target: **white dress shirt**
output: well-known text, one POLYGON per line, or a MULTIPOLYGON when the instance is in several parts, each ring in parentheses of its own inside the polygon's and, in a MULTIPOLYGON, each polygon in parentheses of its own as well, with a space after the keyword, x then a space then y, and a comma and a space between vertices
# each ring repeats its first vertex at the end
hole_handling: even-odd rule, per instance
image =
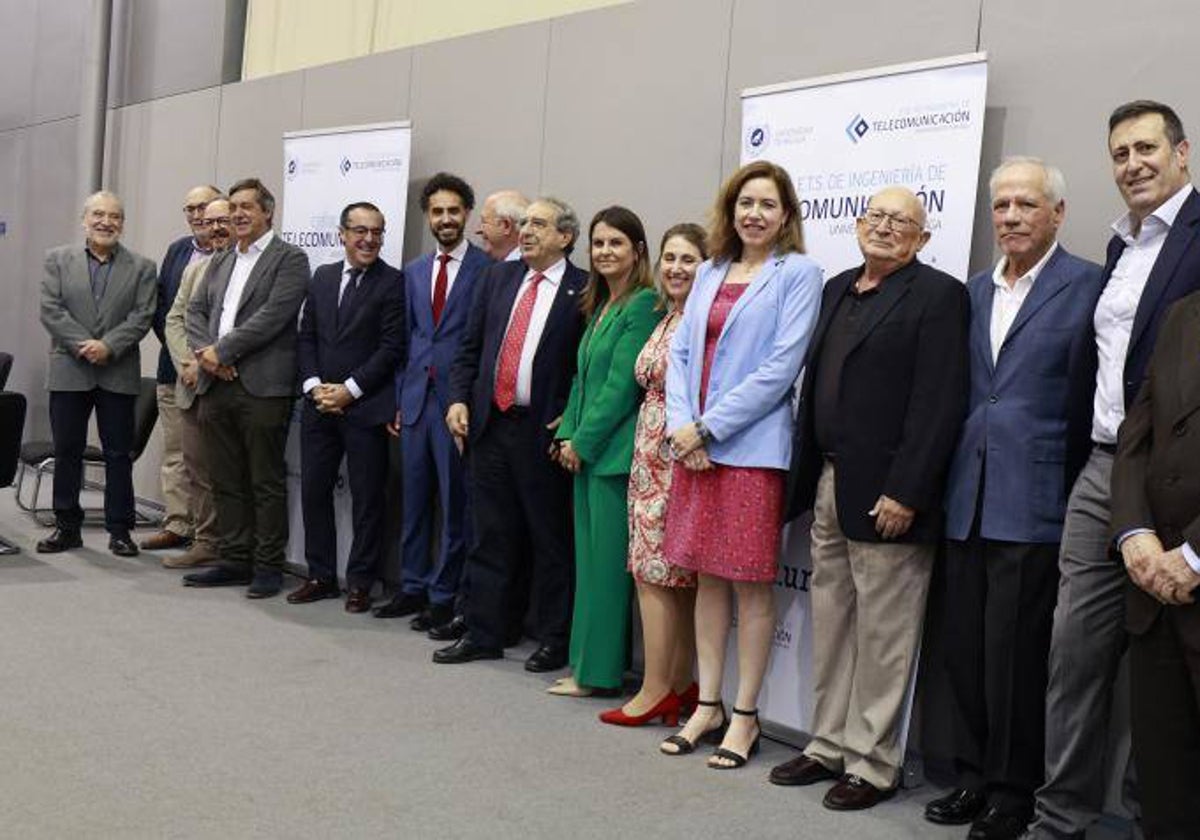
MULTIPOLYGON (((344 258, 342 265, 342 269, 337 300, 339 306, 350 280, 350 276, 353 266, 344 258)), ((351 376, 345 380, 344 384, 355 400, 361 398, 363 392, 351 376)), ((302 384, 302 393, 306 395, 317 385, 321 383, 320 377, 314 377, 307 378, 302 384)), ((359 276, 358 283, 363 283, 363 276, 359 276)))
POLYGON ((1132 215, 1128 212, 1112 224, 1113 231, 1126 245, 1117 262, 1096 307, 1094 318, 1098 355, 1097 381, 1094 402, 1092 437, 1097 444, 1115 445, 1119 427, 1125 416, 1124 387, 1124 367, 1134 319, 1146 283, 1168 233, 1182 205, 1192 190, 1190 183, 1179 191, 1143 220, 1137 234, 1133 234, 1134 222, 1132 215))
MULTIPOLYGON (((448 299, 468 248, 468 241, 464 238, 452 251, 448 252, 451 259, 446 262, 447 280, 446 295, 448 299)), ((430 300, 432 301, 434 296, 437 278, 441 262, 440 257, 443 252, 440 248, 434 252, 430 283, 430 300)))
POLYGON ((520 260, 522 258, 522 254, 519 243, 511 250, 505 258, 503 262, 511 262, 520 260))
POLYGON ((218 338, 223 338, 234 328, 237 312, 245 286, 255 265, 265 249, 270 243, 274 235, 273 230, 268 229, 266 233, 253 243, 243 252, 235 246, 235 261, 224 297, 222 312, 218 327, 218 338))
POLYGON ((1054 242, 1046 253, 1035 265, 1017 279, 1010 289, 1004 275, 1008 265, 1008 257, 1003 257, 995 267, 992 279, 995 286, 990 325, 990 341, 994 364, 998 361, 1000 349, 1014 321, 1038 276, 1058 247, 1058 243, 1054 242))
MULTIPOLYGON (((544 279, 538 284, 537 295, 523 346, 519 364, 515 395, 515 405, 528 407, 530 403, 533 361, 553 303, 566 269, 566 261, 564 257, 542 272, 544 279)), ((509 326, 523 294, 532 281, 535 271, 528 269, 518 289, 508 321, 509 326)))

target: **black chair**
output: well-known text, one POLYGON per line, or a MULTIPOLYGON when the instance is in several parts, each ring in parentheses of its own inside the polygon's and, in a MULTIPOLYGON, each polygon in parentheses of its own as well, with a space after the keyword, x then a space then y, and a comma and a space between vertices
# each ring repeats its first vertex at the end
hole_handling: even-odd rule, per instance
POLYGON ((12 354, 0 352, 0 392, 6 387, 7 381, 10 374, 13 362, 13 358, 12 354))
MULTIPOLYGON (((54 472, 54 451, 52 441, 28 441, 20 447, 20 468, 17 479, 16 498, 19 508, 32 514, 38 523, 48 527, 54 525, 52 509, 37 507, 43 477, 54 472), (21 495, 27 469, 34 472, 33 490, 30 498, 27 502, 21 495)), ((142 377, 135 406, 135 427, 134 446, 131 457, 134 462, 140 457, 149 441, 158 418, 157 393, 157 383, 154 377, 142 377)), ((87 467, 104 468, 103 452, 99 447, 88 445, 84 449, 83 461, 86 476, 87 467)), ((85 489, 104 490, 103 481, 90 480, 85 477, 83 484, 85 489)), ((137 511, 138 524, 151 524, 159 521, 137 511)), ((103 512, 99 509, 88 509, 92 512, 103 512)))
MULTIPOLYGON (((9 392, 0 392, 0 486, 8 486, 12 484, 18 465, 21 440, 23 433, 27 406, 25 397, 21 394, 9 392)), ((18 553, 20 548, 0 535, 0 555, 9 555, 18 553)), ((8 364, 11 365, 11 356, 8 356, 8 364)), ((7 376, 7 369, 0 372, 7 376)))

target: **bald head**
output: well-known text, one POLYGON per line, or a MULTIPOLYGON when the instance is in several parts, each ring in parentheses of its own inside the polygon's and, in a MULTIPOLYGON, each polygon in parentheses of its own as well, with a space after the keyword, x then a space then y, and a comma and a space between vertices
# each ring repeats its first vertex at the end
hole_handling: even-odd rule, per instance
POLYGON ((221 194, 215 187, 208 185, 202 185, 191 188, 185 195, 182 209, 190 229, 199 244, 203 247, 207 246, 208 231, 203 224, 205 208, 209 202, 221 194))
POLYGON ((870 199, 868 209, 858 221, 857 232, 859 244, 864 257, 868 273, 874 279, 878 280, 912 261, 929 238, 929 233, 925 228, 927 219, 923 205, 913 192, 903 187, 893 186, 881 190, 870 199))
POLYGON ((496 260, 504 260, 517 246, 519 238, 519 223, 530 203, 527 197, 516 190, 508 189, 492 193, 485 200, 481 209, 479 226, 476 232, 480 239, 483 250, 496 260))

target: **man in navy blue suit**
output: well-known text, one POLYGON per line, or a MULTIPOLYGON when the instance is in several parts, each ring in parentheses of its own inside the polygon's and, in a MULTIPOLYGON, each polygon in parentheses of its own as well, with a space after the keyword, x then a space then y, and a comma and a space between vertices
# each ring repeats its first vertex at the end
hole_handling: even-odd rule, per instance
POLYGON ((479 278, 492 260, 465 239, 466 224, 474 204, 474 191, 461 177, 439 172, 425 185, 419 201, 437 245, 435 251, 421 256, 405 266, 406 328, 409 340, 407 365, 398 370, 395 381, 397 409, 389 431, 401 437, 403 473, 402 583, 393 601, 374 611, 377 618, 393 618, 416 614, 409 626, 420 633, 448 624, 454 616, 454 604, 465 560, 466 498, 463 456, 443 421, 449 404, 449 371, 466 326, 479 278), (435 554, 432 549, 435 492, 440 514, 440 543, 435 554))
POLYGON ((162 262, 158 277, 158 301, 152 327, 162 346, 159 356, 157 372, 157 396, 159 419, 163 432, 163 452, 161 464, 161 483, 166 512, 161 531, 141 541, 141 548, 151 550, 184 547, 193 538, 195 522, 193 495, 198 491, 183 459, 182 433, 182 411, 175 403, 177 374, 169 353, 165 338, 166 317, 177 294, 184 269, 189 265, 211 255, 210 229, 203 224, 206 205, 221 194, 215 186, 201 185, 189 190, 184 199, 183 211, 191 232, 171 243, 162 262))
POLYGON ((953 459, 947 486, 944 624, 947 666, 956 711, 954 752, 957 789, 925 806, 926 819, 939 824, 972 824, 968 838, 982 840, 1019 837, 1033 816, 1033 794, 1043 781, 1047 660, 1058 582, 1058 553, 1068 495, 1088 446, 1087 427, 1072 418, 1091 417, 1091 373, 1085 360, 1095 351, 1090 322, 1101 290, 1101 267, 1071 255, 1056 242, 1065 211, 1065 181, 1059 170, 1033 158, 1012 158, 999 165, 990 178, 992 220, 1002 257, 994 268, 968 280, 972 311, 969 338, 970 391, 968 414, 953 459))
POLYGON ((453 645, 435 652, 433 662, 444 664, 500 658, 509 627, 516 587, 523 568, 531 568, 535 632, 541 646, 526 660, 526 669, 537 673, 564 667, 567 653, 574 565, 569 474, 558 468, 549 455, 555 429, 565 407, 575 369, 576 349, 585 326, 578 300, 589 275, 566 259, 579 233, 578 217, 565 202, 545 197, 530 203, 521 225, 522 261, 497 263, 486 271, 462 342, 450 372, 450 402, 445 420, 452 434, 470 448, 475 532, 467 560, 471 592, 466 611, 466 633, 453 645))
POLYGON ((403 360, 405 347, 403 279, 400 272, 378 257, 386 226, 383 214, 372 203, 360 202, 347 206, 340 216, 339 235, 346 248, 344 260, 319 267, 312 278, 303 311, 297 346, 297 358, 304 401, 301 420, 301 487, 308 580, 286 597, 290 604, 306 603, 339 596, 333 493, 342 457, 346 457, 352 504, 353 536, 346 571, 348 592, 345 609, 356 614, 369 610, 371 589, 377 578, 382 547, 384 515, 383 499, 388 466, 387 424, 395 416, 394 371, 403 360))

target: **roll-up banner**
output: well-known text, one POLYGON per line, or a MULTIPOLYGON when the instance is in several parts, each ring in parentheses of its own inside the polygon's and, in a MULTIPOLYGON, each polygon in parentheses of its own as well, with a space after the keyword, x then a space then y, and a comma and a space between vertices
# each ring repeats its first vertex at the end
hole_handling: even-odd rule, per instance
MULTIPOLYGON (((978 178, 987 82, 986 54, 976 53, 750 89, 742 93, 741 163, 766 159, 788 170, 799 194, 806 250, 824 269, 826 279, 863 262, 855 235, 855 219, 864 212, 871 196, 886 186, 899 185, 912 189, 927 208, 931 238, 919 258, 965 281, 967 277, 978 178)), ((811 731, 812 710, 809 527, 812 519, 806 515, 785 528, 776 590, 777 618, 772 656, 760 700, 761 715, 781 736, 811 731)), ((736 646, 731 640, 725 684, 726 699, 732 699, 736 688, 736 646)))
MULTIPOLYGON (((349 203, 367 201, 377 206, 384 214, 387 230, 381 251, 382 259, 396 267, 401 266, 410 165, 411 123, 404 121, 284 133, 283 205, 280 236, 307 252, 312 270, 323 264, 341 260, 345 254, 338 235, 340 212, 349 203)), ((294 412, 287 445, 288 493, 290 535, 287 560, 304 566, 304 543, 300 499, 299 407, 294 412)), ((343 461, 335 494, 339 572, 343 574, 353 531, 349 490, 343 461)))

